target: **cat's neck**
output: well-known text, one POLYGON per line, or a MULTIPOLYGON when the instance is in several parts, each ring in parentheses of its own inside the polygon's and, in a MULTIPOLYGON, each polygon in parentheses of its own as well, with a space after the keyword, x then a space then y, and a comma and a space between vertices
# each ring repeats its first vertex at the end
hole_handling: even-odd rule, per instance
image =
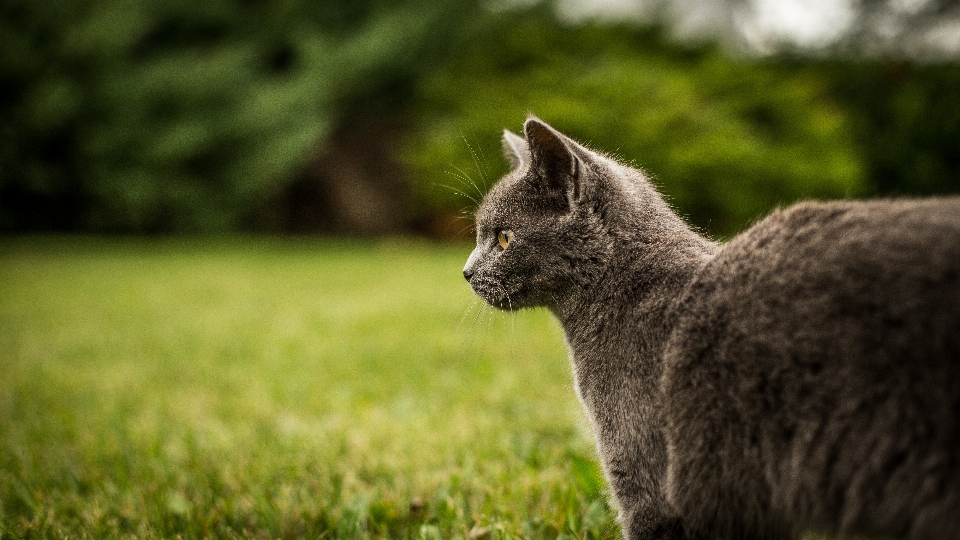
POLYGON ((650 188, 646 198, 638 200, 633 204, 606 209, 605 218, 611 225, 609 232, 611 257, 606 258, 608 262, 580 285, 570 287, 561 294, 551 309, 562 325, 574 352, 586 346, 615 349, 624 345, 638 346, 649 354, 655 354, 666 339, 669 329, 668 311, 699 268, 717 252, 718 245, 695 232, 685 223, 650 188), (642 343, 618 344, 618 337, 632 336, 642 343), (639 325, 638 333, 621 331, 624 325, 639 325))
POLYGON ((610 199, 631 202, 603 208, 604 223, 608 224, 608 250, 603 259, 606 263, 592 270, 589 276, 560 294, 554 312, 563 327, 571 354, 576 389, 591 421, 607 470, 628 470, 636 473, 634 479, 620 480, 613 486, 619 497, 639 496, 665 508, 663 488, 667 464, 667 447, 664 435, 659 386, 664 366, 664 351, 672 328, 671 309, 698 271, 717 252, 717 245, 697 234, 678 218, 651 188, 647 197, 610 199), (625 439, 640 445, 624 451, 625 439), (624 418, 641 419, 631 423, 625 433, 624 418))
POLYGON ((659 353, 667 338, 672 324, 670 318, 671 309, 700 266, 710 258, 709 252, 689 253, 681 260, 673 260, 666 263, 650 264, 645 257, 631 260, 632 265, 621 268, 611 268, 607 280, 594 286, 571 292, 564 297, 552 311, 563 327, 568 340, 575 353, 584 348, 605 349, 611 352, 634 351, 644 356, 659 353), (639 341, 633 348, 625 347, 624 338, 639 341))

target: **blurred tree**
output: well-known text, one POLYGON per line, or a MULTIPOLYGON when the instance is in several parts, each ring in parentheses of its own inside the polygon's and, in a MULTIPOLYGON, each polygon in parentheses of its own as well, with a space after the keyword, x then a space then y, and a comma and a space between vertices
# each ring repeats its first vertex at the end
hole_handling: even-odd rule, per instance
POLYGON ((666 24, 675 35, 688 39, 717 38, 741 52, 749 54, 768 54, 790 50, 817 55, 852 58, 881 57, 920 60, 955 61, 960 55, 960 0, 851 0, 839 2, 816 0, 785 2, 781 0, 622 0, 599 4, 584 0, 557 0, 567 13, 608 18, 631 19, 666 24))
MULTIPOLYGON (((795 73, 777 66, 734 61, 710 47, 688 49, 667 43, 655 29, 585 25, 563 27, 552 24, 547 14, 517 19, 498 36, 459 57, 439 76, 429 79, 424 90, 424 125, 408 145, 406 159, 424 181, 418 194, 424 221, 444 212, 451 217, 467 198, 449 192, 458 191, 476 198, 479 190, 471 184, 488 184, 505 170, 499 154, 499 133, 505 125, 519 130, 524 117, 532 111, 568 134, 600 150, 612 151, 639 162, 681 212, 714 235, 728 236, 774 206, 809 197, 840 197, 864 192, 864 171, 854 143, 851 126, 838 103, 830 97, 828 81, 814 73, 795 73)), ((445 228, 450 218, 426 227, 445 228)))
POLYGON ((960 0, 852 0, 853 15, 850 29, 839 39, 839 50, 858 55, 878 55, 888 57, 909 57, 922 60, 957 60, 960 55, 960 6, 960 0))
POLYGON ((856 142, 867 169, 868 192, 877 195, 923 195, 960 193, 960 63, 919 64, 902 61, 887 60, 872 62, 829 62, 812 64, 809 68, 820 70, 830 78, 833 94, 847 111, 853 123, 856 142))
MULTIPOLYGON (((332 0, 326 1, 176 0, 6 0, 0 10, 0 231, 74 230, 144 232, 245 230, 384 233, 415 228, 449 235, 451 217, 462 204, 441 183, 476 196, 503 171, 498 138, 504 125, 518 130, 530 111, 595 147, 639 160, 683 213, 715 235, 728 235, 771 208, 800 198, 871 194, 920 194, 960 192, 960 76, 956 62, 935 64, 887 57, 863 60, 871 22, 896 18, 904 32, 932 36, 955 16, 958 0, 858 0, 849 6, 864 17, 830 47, 814 51, 786 46, 779 57, 733 56, 715 46, 677 43, 674 30, 564 18, 555 1, 507 4, 476 0, 332 0)), ((636 0, 651 5, 649 19, 696 29, 671 17, 722 21, 731 29, 761 5, 761 0, 636 0)))
POLYGON ((250 2, 243 0, 100 0, 8 0, 0 6, 0 218, 0 230, 207 231, 234 229, 250 221, 253 207, 284 186, 331 134, 365 109, 372 115, 391 112, 392 101, 412 89, 414 81, 444 54, 479 12, 472 0, 440 0, 433 2, 371 0, 250 2))

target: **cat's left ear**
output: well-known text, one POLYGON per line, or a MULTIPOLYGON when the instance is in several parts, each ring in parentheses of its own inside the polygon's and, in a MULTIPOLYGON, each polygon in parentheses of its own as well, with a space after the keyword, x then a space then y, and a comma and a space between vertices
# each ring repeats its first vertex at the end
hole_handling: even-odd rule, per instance
POLYGON ((572 205, 580 199, 580 181, 581 163, 570 145, 574 143, 548 125, 536 118, 529 118, 524 125, 526 141, 530 151, 532 167, 542 181, 546 182, 549 188, 564 195, 572 205))
POLYGON ((504 154, 510 163, 513 169, 518 169, 523 167, 530 162, 530 151, 526 141, 521 137, 505 129, 503 133, 502 143, 504 154))

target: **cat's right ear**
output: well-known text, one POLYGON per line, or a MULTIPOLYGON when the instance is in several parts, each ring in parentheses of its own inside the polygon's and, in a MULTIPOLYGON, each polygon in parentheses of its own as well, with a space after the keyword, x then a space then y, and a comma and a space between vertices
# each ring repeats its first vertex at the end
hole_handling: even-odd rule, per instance
POLYGON ((521 137, 505 129, 503 133, 502 143, 505 156, 510 163, 512 169, 518 169, 523 167, 530 162, 530 151, 526 141, 521 137))
POLYGON ((580 163, 571 147, 568 143, 568 139, 548 125, 536 118, 530 117, 524 124, 526 139, 530 152, 531 167, 552 191, 563 195, 568 201, 572 208, 580 199, 580 163))

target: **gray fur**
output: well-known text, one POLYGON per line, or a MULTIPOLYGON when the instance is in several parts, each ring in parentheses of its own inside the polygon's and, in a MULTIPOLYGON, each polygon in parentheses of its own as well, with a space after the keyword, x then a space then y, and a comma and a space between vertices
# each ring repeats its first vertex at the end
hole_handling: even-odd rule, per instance
POLYGON ((619 508, 625 536, 632 540, 660 538, 794 538, 805 532, 873 537, 960 539, 960 271, 960 198, 899 201, 805 203, 777 212, 722 246, 694 233, 669 207, 640 172, 581 146, 533 117, 524 126, 526 139, 506 133, 503 148, 516 168, 490 190, 477 212, 477 245, 463 271, 476 293, 501 310, 547 306, 562 324, 571 354, 577 393, 591 421, 604 471, 619 508), (496 242, 498 229, 513 230, 513 240, 505 250, 496 242))

